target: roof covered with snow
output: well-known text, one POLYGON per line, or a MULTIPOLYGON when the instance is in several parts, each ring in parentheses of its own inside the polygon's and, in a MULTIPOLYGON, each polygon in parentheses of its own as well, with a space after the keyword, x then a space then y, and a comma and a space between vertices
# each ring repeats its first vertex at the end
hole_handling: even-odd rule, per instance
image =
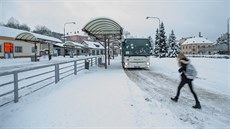
POLYGON ((59 43, 62 42, 62 41, 56 38, 44 35, 39 34, 26 31, 17 29, 10 28, 8 27, 0 26, 0 36, 5 37, 16 39, 14 38, 16 37, 20 34, 24 32, 27 32, 32 34, 38 39, 48 41, 54 42, 58 43, 59 41, 59 43))
POLYGON ((205 38, 201 37, 193 37, 195 38, 190 38, 186 40, 182 43, 182 45, 191 44, 211 44, 215 43, 205 38))
POLYGON ((87 47, 93 49, 104 49, 104 48, 99 42, 85 41, 83 42, 88 45, 87 46, 87 47))
POLYGON ((62 45, 65 46, 69 46, 77 48, 83 48, 84 46, 85 45, 75 42, 71 41, 67 41, 62 45))
POLYGON ((65 37, 66 35, 66 37, 71 36, 78 36, 87 37, 89 36, 85 33, 81 31, 76 31, 78 32, 70 32, 66 33, 65 37))
POLYGON ((60 47, 64 47, 63 44, 64 43, 56 43, 55 45, 60 47))

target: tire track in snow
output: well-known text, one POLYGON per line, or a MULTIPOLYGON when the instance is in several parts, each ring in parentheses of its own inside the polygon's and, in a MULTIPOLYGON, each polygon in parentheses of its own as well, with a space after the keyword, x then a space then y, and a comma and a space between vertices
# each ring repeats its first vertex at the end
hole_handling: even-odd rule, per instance
POLYGON ((201 101, 202 109, 200 110, 193 109, 192 107, 195 103, 193 96, 189 89, 187 85, 186 85, 181 89, 181 93, 180 98, 177 103, 171 101, 169 98, 175 96, 177 88, 179 81, 170 78, 164 75, 155 72, 150 70, 140 69, 126 69, 125 72, 130 79, 141 89, 148 94, 152 98, 146 98, 146 101, 151 102, 151 99, 154 99, 160 102, 163 106, 168 107, 175 116, 183 122, 192 126, 195 128, 224 128, 229 127, 228 123, 230 123, 230 111, 229 107, 230 103, 230 99, 228 96, 216 94, 194 86, 194 89, 198 96, 200 101, 201 101))

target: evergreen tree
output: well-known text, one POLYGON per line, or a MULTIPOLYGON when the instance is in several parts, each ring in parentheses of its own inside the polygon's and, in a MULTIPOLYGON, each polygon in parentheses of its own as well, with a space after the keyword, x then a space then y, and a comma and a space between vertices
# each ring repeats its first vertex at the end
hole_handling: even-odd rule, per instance
POLYGON ((219 54, 228 54, 228 35, 229 37, 230 35, 229 35, 226 33, 224 34, 223 34, 219 37, 218 38, 216 41, 216 43, 215 47, 217 50, 219 54))
POLYGON ((216 41, 217 41, 217 44, 229 44, 227 42, 228 34, 226 33, 224 34, 223 34, 219 37, 218 38, 216 41))
POLYGON ((154 54, 156 57, 160 56, 159 51, 160 51, 159 44, 159 31, 157 28, 156 32, 155 41, 154 50, 154 54))
MULTIPOLYGON (((153 40, 151 36, 148 37, 148 38, 150 42, 151 46, 151 50, 155 50, 154 49, 154 44, 153 40)), ((152 51, 152 52, 153 52, 154 51, 152 51)), ((152 54, 152 53, 151 52, 151 54, 152 54)))
POLYGON ((163 22, 161 22, 159 32, 159 43, 158 41, 159 45, 159 54, 160 58, 163 57, 167 57, 168 52, 168 48, 166 40, 167 40, 167 37, 165 35, 165 30, 163 22))
POLYGON ((180 45, 176 44, 176 37, 173 30, 172 29, 170 36, 169 34, 168 43, 168 47, 169 45, 168 52, 168 57, 176 57, 180 50, 179 46, 180 45))

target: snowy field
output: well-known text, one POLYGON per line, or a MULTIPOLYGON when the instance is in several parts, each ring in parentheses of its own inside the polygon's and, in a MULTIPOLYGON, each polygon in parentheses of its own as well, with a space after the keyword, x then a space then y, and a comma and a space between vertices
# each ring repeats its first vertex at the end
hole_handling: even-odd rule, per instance
MULTIPOLYGON (((230 128, 230 111, 228 108, 230 105, 230 86, 229 79, 230 77, 229 60, 225 59, 195 58, 191 58, 192 63, 198 69, 198 77, 194 82, 194 87, 197 92, 202 106, 202 110, 196 110, 191 107, 194 103, 193 97, 187 88, 183 88, 181 92, 181 97, 178 103, 171 102, 169 98, 176 94, 176 89, 179 82, 178 66, 175 58, 151 58, 151 66, 149 70, 123 70, 121 66, 120 57, 118 57, 111 61, 111 65, 106 69, 98 67, 94 67, 89 70, 83 71, 76 76, 71 76, 55 84, 22 98, 17 104, 12 103, 0 108, 0 129, 39 129, 37 128, 54 129, 58 128, 67 129, 128 129, 137 129, 144 128, 148 129, 157 128, 177 128, 181 129, 188 128, 230 128)), ((18 69, 29 66, 46 64, 48 61, 35 62, 25 59, 14 59, 12 60, 0 60, 0 69, 6 71, 15 67, 18 69)), ((59 57, 50 62, 54 63, 63 59, 59 57)), ((70 57, 63 60, 72 60, 70 57)))

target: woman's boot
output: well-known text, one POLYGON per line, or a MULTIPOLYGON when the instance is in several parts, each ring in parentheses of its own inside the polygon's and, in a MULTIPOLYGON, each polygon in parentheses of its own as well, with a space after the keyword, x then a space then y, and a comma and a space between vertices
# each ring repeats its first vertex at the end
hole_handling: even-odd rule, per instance
POLYGON ((171 100, 175 102, 179 101, 178 100, 178 97, 173 97, 175 98, 171 97, 171 100))
POLYGON ((197 101, 195 106, 192 107, 196 109, 201 109, 201 106, 199 102, 198 103, 197 101))

